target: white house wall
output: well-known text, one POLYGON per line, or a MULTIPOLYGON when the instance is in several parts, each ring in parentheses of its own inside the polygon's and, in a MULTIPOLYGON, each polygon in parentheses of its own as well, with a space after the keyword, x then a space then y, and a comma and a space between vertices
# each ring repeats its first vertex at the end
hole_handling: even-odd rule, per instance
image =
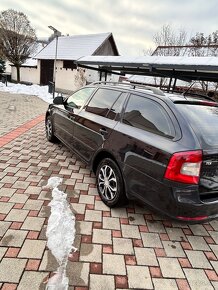
MULTIPOLYGON (((25 83, 40 84, 40 61, 38 61, 37 68, 33 67, 21 67, 20 70, 20 81, 25 83)), ((16 67, 12 66, 11 69, 11 77, 13 81, 17 81, 17 71, 16 67)))
MULTIPOLYGON (((67 69, 63 68, 63 61, 57 61, 56 65, 57 69, 56 74, 56 88, 61 90, 65 90, 74 91, 78 89, 87 83, 98 81, 99 81, 99 73, 98 71, 80 68, 76 69, 67 69), (84 80, 83 77, 82 79, 80 74, 83 74, 84 71, 84 80)), ((120 76, 114 75, 110 75, 107 77, 107 81, 117 81, 119 77, 120 76)), ((102 80, 104 80, 103 77, 102 80)))
MULTIPOLYGON (((78 89, 87 83, 96 82, 94 81, 99 81, 99 77, 100 75, 98 71, 80 68, 76 69, 67 69, 63 68, 63 61, 56 61, 56 89, 70 91, 74 91, 78 89), (83 78, 80 76, 84 74, 83 78)), ((40 61, 38 59, 37 68, 27 67, 20 67, 20 80, 25 83, 40 84, 40 61)), ((17 73, 16 68, 12 65, 11 70, 12 81, 17 81, 17 73)), ((107 75, 107 81, 117 81, 120 76, 114 75, 107 75)), ((104 77, 101 78, 104 80, 104 77)))

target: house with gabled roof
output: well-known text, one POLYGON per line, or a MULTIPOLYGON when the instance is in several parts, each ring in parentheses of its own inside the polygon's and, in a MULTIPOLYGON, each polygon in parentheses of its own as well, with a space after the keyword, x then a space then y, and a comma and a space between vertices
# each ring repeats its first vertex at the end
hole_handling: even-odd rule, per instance
MULTIPOLYGON (((56 52, 56 38, 55 38, 35 55, 28 59, 21 67, 21 82, 38 84, 43 85, 47 85, 54 80, 53 79, 55 55, 56 55, 56 73, 55 78, 56 86, 56 90, 65 91, 73 91, 79 87, 88 83, 99 80, 99 72, 92 70, 77 67, 75 61, 84 56, 101 55, 118 56, 119 54, 113 35, 110 32, 108 33, 91 34, 85 35, 63 36, 58 36, 57 47, 57 55, 56 52)), ((109 75, 107 79, 108 81, 117 79, 117 76, 109 75)), ((16 74, 14 73, 12 67, 12 80, 16 80, 16 74)))
MULTIPOLYGON (((115 56, 119 55, 117 47, 114 39, 112 33, 102 33, 98 34, 81 35, 67 36, 61 36, 51 42, 34 57, 38 62, 39 72, 40 70, 38 83, 42 85, 48 85, 53 79, 54 66, 55 54, 56 56, 56 75, 55 79, 56 85, 56 89, 65 90, 74 90, 83 85, 99 79, 98 73, 100 72, 86 69, 78 68, 75 61, 84 56, 99 55, 106 55, 115 56), (57 53, 56 50, 56 40, 57 44, 57 53)), ((108 81, 115 77, 110 75, 108 81)))

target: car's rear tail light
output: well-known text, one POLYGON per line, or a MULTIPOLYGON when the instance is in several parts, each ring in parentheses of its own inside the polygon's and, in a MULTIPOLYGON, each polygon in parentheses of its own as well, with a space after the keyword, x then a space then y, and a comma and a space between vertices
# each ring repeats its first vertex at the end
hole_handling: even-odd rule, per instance
POLYGON ((191 184, 198 184, 202 160, 202 152, 201 150, 197 150, 195 151, 190 151, 174 153, 171 158, 167 167, 164 178, 165 177, 167 179, 179 182, 191 184))

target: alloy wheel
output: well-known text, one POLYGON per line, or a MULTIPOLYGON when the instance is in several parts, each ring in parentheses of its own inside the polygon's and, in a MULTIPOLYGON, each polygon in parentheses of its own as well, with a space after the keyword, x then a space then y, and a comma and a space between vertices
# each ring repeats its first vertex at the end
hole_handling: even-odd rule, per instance
POLYGON ((100 192, 104 198, 108 200, 112 200, 116 197, 117 193, 117 180, 116 175, 113 169, 108 165, 103 165, 100 169, 98 177, 98 185, 100 192))

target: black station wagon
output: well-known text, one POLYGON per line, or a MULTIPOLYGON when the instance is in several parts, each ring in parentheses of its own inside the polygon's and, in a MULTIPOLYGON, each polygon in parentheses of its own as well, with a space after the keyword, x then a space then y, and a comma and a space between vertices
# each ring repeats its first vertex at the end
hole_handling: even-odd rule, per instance
POLYGON ((80 156, 83 161, 90 165, 96 176, 97 188, 102 201, 109 207, 119 206, 127 202, 127 199, 137 199, 163 213, 180 220, 196 222, 212 219, 218 217, 218 103, 205 97, 190 97, 179 94, 166 94, 155 88, 134 86, 130 84, 99 82, 80 89, 67 98, 55 97, 53 104, 50 104, 46 114, 46 129, 47 139, 52 142, 58 139, 80 156))

